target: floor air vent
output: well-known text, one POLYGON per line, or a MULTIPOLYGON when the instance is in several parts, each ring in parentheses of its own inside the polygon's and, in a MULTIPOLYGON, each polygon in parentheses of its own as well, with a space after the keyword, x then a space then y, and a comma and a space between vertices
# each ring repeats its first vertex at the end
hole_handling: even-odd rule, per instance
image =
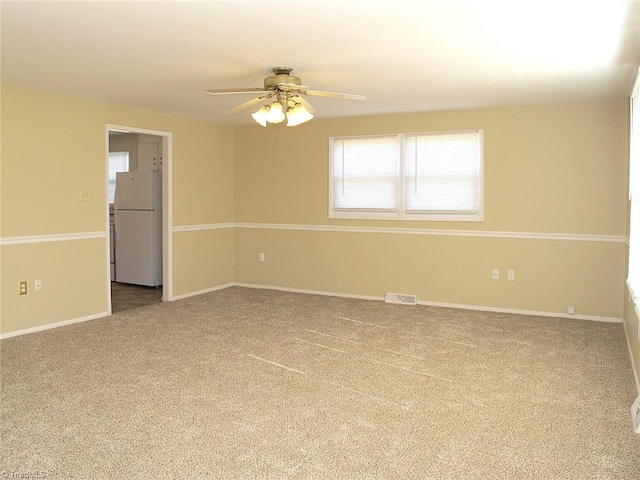
POLYGON ((409 305, 416 305, 417 299, 415 295, 409 295, 393 293, 386 293, 385 299, 385 303, 389 303, 409 305))

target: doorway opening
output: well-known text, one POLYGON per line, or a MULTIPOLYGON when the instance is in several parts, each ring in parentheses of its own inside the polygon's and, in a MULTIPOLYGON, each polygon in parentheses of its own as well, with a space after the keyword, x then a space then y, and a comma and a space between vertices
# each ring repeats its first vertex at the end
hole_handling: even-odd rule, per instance
POLYGON ((171 133, 116 125, 107 125, 107 167, 108 269, 107 290, 109 314, 156 303, 172 300, 171 271, 171 214, 170 182, 171 174, 171 133))

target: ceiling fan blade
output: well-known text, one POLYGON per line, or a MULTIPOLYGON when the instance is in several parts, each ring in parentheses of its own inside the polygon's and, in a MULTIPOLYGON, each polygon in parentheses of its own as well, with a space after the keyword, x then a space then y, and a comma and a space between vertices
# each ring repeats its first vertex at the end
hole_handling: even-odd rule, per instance
POLYGON ((269 92, 268 94, 262 95, 224 112, 226 114, 232 114, 249 107, 261 102, 276 95, 276 92, 269 92))
POLYGON ((359 100, 364 100, 365 98, 364 96, 355 94, 350 94, 330 92, 323 91, 307 90, 301 90, 302 93, 312 96, 316 96, 338 98, 344 99, 359 100))
POLYGON ((216 89, 212 89, 206 90, 206 93, 214 95, 242 94, 248 93, 265 92, 269 91, 263 88, 257 87, 251 88, 238 88, 216 89))

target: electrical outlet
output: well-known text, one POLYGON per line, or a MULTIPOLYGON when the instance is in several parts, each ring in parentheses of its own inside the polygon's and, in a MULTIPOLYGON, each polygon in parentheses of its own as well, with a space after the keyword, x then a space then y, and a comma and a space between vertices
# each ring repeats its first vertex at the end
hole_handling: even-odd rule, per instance
POLYGON ((569 306, 571 307, 568 307, 568 314, 573 315, 575 314, 575 308, 573 306, 569 306))
POLYGON ((27 293, 27 281, 19 281, 19 295, 26 295, 27 293))
POLYGON ((498 280, 500 277, 499 269, 493 269, 492 272, 492 279, 494 280, 498 280))
POLYGON ((265 254, 261 252, 259 255, 259 260, 260 262, 264 262, 265 260, 265 254))
POLYGON ((36 291, 37 292, 42 290, 42 281, 41 279, 38 279, 34 280, 34 291, 36 291))
POLYGON ((515 271, 513 270, 508 270, 508 275, 507 279, 510 281, 514 281, 515 279, 515 271))
POLYGON ((91 201, 91 194, 89 190, 85 190, 84 189, 80 190, 80 201, 86 202, 91 201))

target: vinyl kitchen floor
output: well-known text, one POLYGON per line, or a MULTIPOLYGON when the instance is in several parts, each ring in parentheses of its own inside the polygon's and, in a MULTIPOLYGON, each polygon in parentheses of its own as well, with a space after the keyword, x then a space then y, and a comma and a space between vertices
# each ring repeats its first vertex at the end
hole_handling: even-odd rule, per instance
POLYGON ((126 284, 115 282, 111 282, 112 306, 112 312, 115 313, 153 304, 162 302, 162 287, 157 288, 126 284))

